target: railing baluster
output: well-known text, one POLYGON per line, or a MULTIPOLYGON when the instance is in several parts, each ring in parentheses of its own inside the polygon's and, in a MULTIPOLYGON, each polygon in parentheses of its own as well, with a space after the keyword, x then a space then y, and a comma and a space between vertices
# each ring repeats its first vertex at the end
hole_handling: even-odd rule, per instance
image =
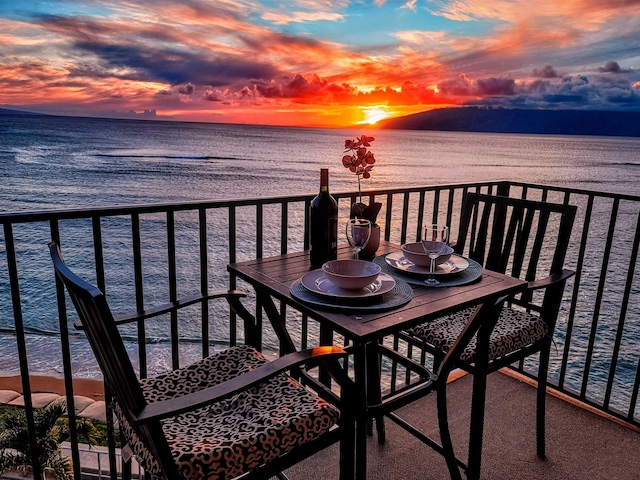
POLYGON ((310 209, 311 199, 306 199, 304 202, 304 209, 305 207, 304 216, 304 230, 303 249, 308 251, 309 247, 309 235, 310 213, 310 209))
POLYGON ((100 217, 98 216, 93 216, 91 220, 92 222, 92 226, 94 250, 94 259, 96 275, 96 280, 98 288, 106 295, 106 288, 104 264, 103 253, 102 231, 100 217))
POLYGON ((627 421, 637 426, 640 422, 637 421, 635 415, 640 389, 640 357, 636 366, 636 374, 632 391, 630 403, 629 412, 626 421, 627 421))
POLYGON ((288 251, 288 217, 289 219, 288 210, 289 205, 288 202, 283 202, 281 205, 281 229, 280 242, 281 244, 280 253, 285 255, 288 251))
MULTIPOLYGON (((454 206, 454 190, 450 189, 448 191, 448 198, 446 218, 446 222, 445 222, 449 227, 449 233, 451 236, 451 230, 453 214, 454 206)), ((451 242, 451 238, 449 238, 449 242, 451 242)))
POLYGON ((410 198, 410 194, 411 193, 407 192, 403 194, 403 211, 401 221, 401 228, 400 243, 403 244, 407 242, 407 232, 409 208, 410 204, 409 202, 410 198))
MULTIPOLYGON (((207 225, 207 210, 201 207, 198 211, 199 215, 198 219, 199 231, 199 245, 200 267, 200 290, 203 297, 208 294, 209 287, 208 262, 208 248, 207 225)), ((204 300, 201 304, 201 334, 202 358, 209 356, 209 302, 204 300)))
MULTIPOLYGON (((168 267, 169 297, 169 302, 174 302, 178 300, 177 293, 176 253, 175 222, 175 212, 172 210, 168 210, 166 216, 167 242, 168 267)), ((171 332, 170 336, 172 364, 173 369, 178 369, 180 364, 179 357, 179 339, 178 316, 176 310, 170 312, 170 328, 171 332)))
POLYGON ((416 232, 416 236, 414 241, 420 241, 422 238, 423 222, 425 206, 425 191, 421 190, 419 194, 419 199, 417 219, 416 232))
POLYGON ((256 258, 263 258, 264 234, 264 211, 263 204, 260 203, 256 205, 256 258))
POLYGON ((385 226, 384 239, 389 241, 391 233, 392 216, 393 202, 393 198, 392 194, 388 194, 386 200, 386 205, 385 226))
POLYGON ((431 223, 435 224, 438 223, 439 209, 440 191, 439 189, 434 191, 434 197, 432 214, 432 218, 431 223))
MULTIPOLYGON (((131 214, 132 241, 134 268, 135 296, 136 302, 136 312, 140 314, 144 312, 145 307, 144 302, 144 292, 142 266, 141 241, 140 232, 140 219, 138 213, 131 214)), ((147 378, 146 334, 145 323, 142 319, 137 322, 137 333, 139 372, 141 378, 147 378)))
MULTIPOLYGON (((228 252, 229 262, 232 263, 236 262, 237 257, 236 252, 237 252, 236 217, 236 209, 234 205, 230 205, 228 209, 228 252)), ((230 346, 237 346, 237 316, 234 312, 230 312, 229 341, 230 346)), ((237 280, 235 276, 230 276, 230 289, 237 289, 237 280)), ((260 318, 260 306, 256 305, 256 318, 260 318)))

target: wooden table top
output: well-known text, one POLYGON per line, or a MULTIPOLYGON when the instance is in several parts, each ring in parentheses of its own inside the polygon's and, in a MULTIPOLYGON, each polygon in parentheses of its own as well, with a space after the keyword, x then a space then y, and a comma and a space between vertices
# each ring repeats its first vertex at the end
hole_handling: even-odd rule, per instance
MULTIPOLYGON (((335 330, 355 340, 367 341, 411 327, 430 319, 482 303, 486 299, 515 293, 524 288, 526 283, 518 279, 484 269, 480 280, 467 285, 442 288, 414 287, 414 297, 408 304, 389 311, 372 313, 366 311, 342 313, 336 310, 328 311, 313 307, 297 299, 290 294, 290 287, 306 273, 310 271, 309 254, 305 251, 243 262, 228 265, 228 270, 254 287, 288 304, 319 321, 327 323, 335 330)), ((399 250, 400 246, 382 241, 377 255, 382 255, 399 250)), ((347 245, 339 249, 339 258, 349 258, 351 251, 347 245)))

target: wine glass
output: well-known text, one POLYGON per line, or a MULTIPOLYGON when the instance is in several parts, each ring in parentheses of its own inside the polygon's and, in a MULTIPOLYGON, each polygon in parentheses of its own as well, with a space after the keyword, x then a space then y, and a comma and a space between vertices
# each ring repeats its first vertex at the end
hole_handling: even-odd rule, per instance
POLYGON ((347 239, 351 247, 354 251, 354 257, 358 260, 360 251, 365 248, 370 238, 372 225, 370 220, 354 218, 347 221, 346 226, 346 233, 347 239))
POLYGON ((425 283, 432 286, 440 283, 434 276, 436 258, 445 252, 447 246, 448 234, 448 227, 445 225, 435 224, 431 224, 425 227, 423 240, 421 241, 424 250, 428 255, 430 259, 430 273, 428 278, 425 283))

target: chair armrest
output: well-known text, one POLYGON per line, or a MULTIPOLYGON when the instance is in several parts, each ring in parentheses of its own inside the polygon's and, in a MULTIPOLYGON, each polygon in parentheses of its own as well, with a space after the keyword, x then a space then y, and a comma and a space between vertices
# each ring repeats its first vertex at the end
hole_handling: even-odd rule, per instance
POLYGON ((278 358, 244 374, 211 387, 189 394, 159 402, 149 404, 139 412, 135 421, 141 424, 173 416, 221 401, 251 388, 293 368, 304 364, 314 366, 325 360, 346 357, 348 352, 338 347, 330 346, 323 346, 292 353, 278 358))
POLYGON ((532 281, 528 282, 527 286, 527 290, 536 290, 546 288, 554 284, 566 281, 569 278, 576 274, 575 272, 564 268, 561 272, 555 273, 548 276, 542 279, 532 281))
MULTIPOLYGON (((213 291, 208 291, 204 296, 202 293, 186 296, 178 300, 147 309, 142 312, 137 312, 114 316, 114 321, 117 326, 151 318, 168 313, 174 310, 178 310, 196 303, 219 298, 226 298, 232 308, 236 305, 240 305, 239 299, 245 297, 247 294, 239 290, 217 290, 213 291)), ((84 329, 81 323, 77 322, 74 325, 75 329, 80 330, 84 329)))

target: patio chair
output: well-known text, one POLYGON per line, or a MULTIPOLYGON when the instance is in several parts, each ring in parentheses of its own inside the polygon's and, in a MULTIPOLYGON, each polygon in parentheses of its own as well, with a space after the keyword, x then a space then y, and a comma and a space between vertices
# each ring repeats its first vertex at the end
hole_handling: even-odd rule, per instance
MULTIPOLYGON (((468 465, 473 465, 473 475, 479 475, 480 470, 487 375, 499 369, 539 352, 538 367, 536 438, 537 456, 545 458, 545 402, 550 350, 555 326, 566 282, 575 272, 563 268, 576 212, 575 206, 472 193, 468 193, 463 200, 458 236, 454 249, 455 253, 469 257, 488 269, 520 278, 528 282, 527 290, 508 301, 502 309, 496 322, 480 328, 455 361, 456 366, 474 375, 468 465)), ((411 345, 416 345, 434 355, 434 370, 472 321, 474 309, 467 309, 417 326, 403 333, 402 337, 411 345)), ((378 431, 380 441, 384 441, 384 427, 378 431)))
MULTIPOLYGON (((259 351, 250 346, 232 347, 209 356, 193 364, 155 377, 138 380, 105 297, 100 290, 75 275, 65 264, 59 246, 53 242, 48 245, 57 277, 66 288, 104 376, 105 385, 113 398, 113 408, 126 442, 122 457, 133 454, 150 475, 168 480, 191 479, 232 479, 240 476, 244 479, 286 478, 282 470, 340 440, 340 477, 344 480, 353 479, 354 417, 347 404, 326 392, 315 393, 303 386, 286 372, 321 366, 341 385, 341 398, 350 398, 352 384, 339 363, 347 353, 338 347, 319 347, 290 354, 269 362, 259 351)), ((233 310, 250 322, 254 320, 239 302, 230 302, 233 310)), ((63 287, 58 283, 59 302, 64 302, 63 287)), ((240 292, 233 291, 224 296, 237 298, 240 292)))

